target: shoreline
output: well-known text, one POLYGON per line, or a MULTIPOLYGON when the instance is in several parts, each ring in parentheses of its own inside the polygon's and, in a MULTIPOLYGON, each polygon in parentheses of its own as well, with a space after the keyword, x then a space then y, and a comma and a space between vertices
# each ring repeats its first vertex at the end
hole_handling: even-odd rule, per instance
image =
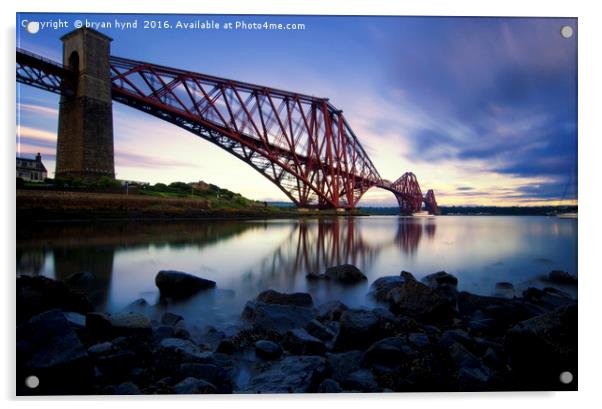
MULTIPOLYGON (((529 288, 516 298, 481 296, 457 290, 458 279, 444 271, 429 275, 418 281, 406 271, 397 276, 384 276, 370 283, 369 294, 379 305, 373 308, 351 308, 336 300, 316 306, 310 293, 287 294, 265 289, 246 304, 241 312, 241 325, 227 328, 207 327, 194 338, 184 318, 167 311, 157 320, 142 312, 148 305, 144 300, 136 300, 121 312, 111 313, 95 312, 85 296, 86 273, 79 273, 61 282, 42 277, 17 277, 17 361, 19 378, 38 373, 44 388, 28 390, 18 382, 18 395, 45 394, 99 394, 353 392, 558 390, 576 390, 577 300, 558 290, 529 288), (572 371, 575 381, 566 385, 557 380, 561 371, 572 371), (62 380, 59 384, 47 383, 54 378, 62 380)), ((155 280, 163 298, 176 299, 220 288, 215 282, 184 273, 165 271, 158 274, 155 280)), ((344 265, 328 269, 324 274, 307 276, 307 280, 327 280, 340 285, 354 285, 366 279, 354 266, 344 265)), ((566 280, 576 286, 576 278, 562 272, 551 272, 550 280, 566 280)), ((511 283, 500 283, 500 290, 511 288, 511 283)))

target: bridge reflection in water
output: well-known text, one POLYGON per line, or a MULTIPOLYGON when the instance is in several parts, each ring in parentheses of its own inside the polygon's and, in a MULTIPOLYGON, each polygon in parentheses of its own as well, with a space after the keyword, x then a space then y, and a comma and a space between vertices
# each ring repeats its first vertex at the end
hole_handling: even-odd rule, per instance
MULTIPOLYGON (((312 283, 305 280, 307 273, 322 273, 329 267, 346 263, 353 264, 366 273, 370 272, 385 251, 388 259, 390 252, 413 258, 423 238, 432 239, 436 231, 435 218, 389 217, 384 218, 372 217, 364 218, 340 217, 327 218, 274 221, 169 222, 46 225, 29 228, 20 227, 17 243, 17 272, 21 274, 46 275, 59 280, 66 280, 78 273, 88 273, 86 279, 78 283, 79 288, 86 293, 97 308, 102 309, 116 302, 110 299, 112 291, 125 292, 123 277, 141 274, 140 270, 149 269, 149 264, 136 264, 141 252, 150 252, 154 249, 168 250, 156 255, 159 265, 180 266, 182 257, 187 257, 197 269, 200 264, 207 268, 206 277, 220 282, 221 288, 234 288, 240 297, 244 299, 266 288, 277 288, 290 291, 306 287, 310 290, 334 292, 354 290, 337 288, 333 283, 312 283), (251 246, 258 256, 249 261, 249 265, 229 274, 222 271, 234 268, 216 253, 234 253, 243 246, 251 246), (258 243, 255 237, 260 239, 276 231, 276 240, 266 244, 258 243), (134 260, 125 268, 115 261, 118 254, 120 258, 134 260)), ((151 288, 155 270, 145 272, 144 283, 126 282, 141 290, 151 288)), ((131 302, 142 293, 131 288, 131 302)))

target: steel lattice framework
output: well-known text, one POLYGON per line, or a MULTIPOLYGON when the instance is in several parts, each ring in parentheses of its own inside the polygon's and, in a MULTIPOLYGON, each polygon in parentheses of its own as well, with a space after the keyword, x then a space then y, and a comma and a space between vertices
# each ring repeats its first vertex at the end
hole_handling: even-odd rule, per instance
MULTIPOLYGON (((403 215, 420 211, 423 201, 427 203, 427 209, 435 214, 438 210, 432 190, 423 198, 416 176, 408 172, 394 182, 383 180, 347 122, 342 111, 333 106, 327 98, 320 98, 123 58, 110 56, 110 64, 113 99, 185 129, 211 142, 241 159, 274 183, 299 207, 353 209, 365 192, 375 186, 389 190, 395 194, 403 215)), ((69 94, 75 85, 77 75, 62 65, 17 48, 16 78, 19 82, 59 94, 69 94)))

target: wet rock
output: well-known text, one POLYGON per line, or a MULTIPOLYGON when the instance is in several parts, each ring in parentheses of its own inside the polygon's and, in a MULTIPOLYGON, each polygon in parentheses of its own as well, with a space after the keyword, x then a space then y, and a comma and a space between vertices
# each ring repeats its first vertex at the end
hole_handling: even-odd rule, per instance
POLYGON ((323 355, 326 351, 326 346, 321 340, 311 335, 304 329, 292 329, 287 332, 284 338, 283 345, 287 350, 293 354, 300 355, 323 355))
POLYGON ((343 387, 348 390, 364 392, 376 392, 380 391, 380 389, 371 370, 367 369, 362 369, 353 372, 349 374, 342 383, 343 387))
POLYGON ((274 290, 267 290, 262 292, 256 297, 256 301, 268 304, 287 305, 302 307, 313 307, 313 300, 310 294, 306 293, 281 293, 274 290))
POLYGON ((515 294, 515 289, 513 284, 508 282, 499 282, 495 284, 494 296, 503 298, 507 298, 509 299, 514 298, 515 294))
POLYGON ((450 356, 458 368, 458 381, 460 390, 467 391, 477 391, 485 389, 488 382, 490 381, 491 373, 489 369, 483 365, 481 361, 474 355, 470 352, 460 343, 454 343, 449 349, 450 356))
POLYGON ((139 364, 139 359, 133 351, 126 350, 100 355, 96 360, 96 364, 99 369, 105 378, 112 380, 125 380, 129 379, 131 371, 134 368, 139 364))
POLYGON ((481 296, 464 292, 459 293, 457 303, 460 314, 464 316, 475 316, 475 314, 481 314, 480 319, 492 319, 495 326, 490 329, 497 333, 503 333, 511 326, 523 320, 531 318, 539 312, 520 300, 481 296))
POLYGON ((479 359, 460 343, 457 342, 449 347, 449 352, 450 356, 455 364, 459 367, 479 367, 480 363, 479 359))
POLYGON ((436 289, 438 287, 444 285, 450 285, 457 288, 458 279, 454 276, 444 271, 441 271, 436 273, 430 274, 426 276, 422 279, 423 282, 432 288, 436 289))
MULTIPOLYGON (((32 317, 27 323, 17 327, 17 367, 18 389, 21 389, 22 381, 28 376, 35 373, 42 381, 34 393, 50 393, 79 394, 89 392, 90 384, 94 373, 92 363, 86 350, 61 310, 53 309, 32 317)), ((31 394, 32 390, 18 390, 19 394, 31 394)))
POLYGON ((430 341, 428 336, 426 334, 420 333, 412 333, 408 335, 408 341, 416 347, 419 348, 424 348, 430 345, 430 341))
POLYGON ((332 379, 328 378, 321 382, 317 390, 318 393, 339 393, 343 392, 343 390, 341 386, 340 386, 338 382, 332 379))
POLYGON ((416 351, 408 345, 404 339, 400 337, 389 337, 376 342, 365 352, 363 359, 363 363, 366 365, 375 365, 387 367, 395 367, 400 365, 417 355, 416 351))
POLYGON ((315 318, 315 313, 312 308, 293 305, 270 304, 262 302, 251 301, 246 304, 242 314, 242 319, 252 324, 254 328, 268 330, 272 330, 281 333, 283 333, 291 329, 304 327, 307 323, 315 318))
POLYGON ((327 276, 326 274, 311 273, 307 273, 309 274, 306 274, 306 279, 310 281, 325 280, 329 280, 331 276, 327 276))
POLYGON ((64 311, 70 311, 85 314, 94 309, 89 301, 84 295, 72 290, 64 283, 41 276, 32 277, 28 276, 18 276, 16 286, 17 323, 25 322, 35 315, 51 309, 60 309, 64 311))
POLYGON ((89 347, 88 350, 88 354, 96 356, 106 354, 111 352, 114 350, 114 346, 112 342, 103 342, 101 343, 95 344, 89 347))
POLYGON ((206 381, 192 377, 188 377, 179 383, 174 385, 173 389, 176 394, 213 394, 217 393, 217 388, 212 384, 206 381))
POLYGON ((371 310, 359 309, 349 309, 342 314, 340 320, 340 328, 335 343, 336 349, 362 349, 373 343, 377 339, 382 338, 382 334, 379 322, 379 316, 371 310))
POLYGON ((273 363, 270 368, 251 377, 248 384, 240 392, 253 393, 304 393, 316 391, 319 384, 328 377, 330 369, 326 361, 323 357, 313 356, 289 356, 278 362, 273 363))
POLYGON ((325 342, 331 341, 335 338, 336 334, 332 329, 326 326, 317 320, 312 320, 306 324, 304 328, 309 334, 325 342))
MULTIPOLYGON (((513 371, 525 388, 539 388, 547 390, 563 387, 558 381, 558 377, 561 372, 569 371, 575 375, 577 368, 577 305, 559 307, 557 310, 520 322, 507 332, 505 340, 506 351, 513 371)), ((572 383, 569 388, 576 389, 576 382, 572 383)))
POLYGON ((235 352, 236 352, 236 347, 232 341, 232 340, 228 339, 225 339, 221 340, 216 348, 216 352, 227 354, 231 354, 235 352))
POLYGON ((132 382, 125 382, 115 387, 111 392, 111 394, 116 395, 139 395, 142 393, 141 392, 137 385, 132 382))
POLYGON ((69 324, 76 329, 81 329, 85 328, 86 324, 86 319, 84 315, 74 312, 64 312, 64 315, 69 324))
POLYGON ((367 278, 356 266, 349 264, 340 265, 327 268, 325 275, 330 278, 339 282, 346 284, 355 284, 367 280, 367 278))
POLYGON ((267 340, 258 340, 255 344, 256 353, 258 357, 268 360, 278 359, 282 354, 282 349, 277 343, 267 340))
POLYGON ((338 353, 327 353, 326 356, 329 365, 332 369, 332 373, 331 377, 339 383, 345 379, 349 373, 353 372, 361 368, 362 361, 364 356, 364 352, 359 350, 354 350, 338 353))
POLYGON ((215 361, 211 352, 203 351, 191 341, 178 338, 168 338, 161 341, 155 352, 155 359, 158 368, 168 371, 174 371, 183 363, 190 363, 213 364, 215 361))
POLYGON ((449 300, 444 298, 431 288, 417 281, 411 280, 407 280, 403 285, 393 288, 388 294, 388 300, 391 311, 400 314, 404 314, 424 320, 431 321, 439 321, 449 319, 454 316, 454 312, 449 300))
POLYGON ((459 343, 470 350, 474 350, 476 343, 474 338, 470 336, 467 332, 461 329, 452 329, 444 332, 441 336, 439 340, 439 344, 441 347, 446 349, 457 343, 459 343))
POLYGON ((535 305, 540 307, 547 312, 554 310, 562 306, 571 305, 575 304, 577 302, 567 294, 554 289, 539 289, 531 287, 523 292, 523 296, 525 300, 535 305))
POLYGON ((208 289, 216 287, 216 282, 182 272, 169 270, 165 270, 159 272, 155 278, 155 283, 159 290, 162 297, 183 298, 190 296, 202 290, 208 289))
POLYGON ((567 272, 558 270, 554 270, 549 272, 546 278, 546 282, 547 281, 554 284, 562 285, 577 286, 577 277, 567 272))
POLYGON ((386 276, 379 278, 372 283, 370 287, 370 293, 377 301, 384 302, 388 302, 389 293, 392 289, 403 286, 406 283, 407 279, 401 276, 386 276))
POLYGON ((182 319, 175 324, 174 329, 174 337, 177 338, 185 339, 186 340, 191 338, 191 335, 186 326, 185 322, 182 319))
POLYGON ((140 313, 130 312, 120 312, 108 315, 109 322, 114 333, 124 335, 149 335, 152 330, 150 321, 148 317, 140 313))
POLYGON ((125 307, 124 307, 122 311, 129 312, 141 312, 147 309, 149 306, 148 302, 143 298, 139 298, 129 304, 125 307))
POLYGON ((216 365, 212 364, 190 363, 184 363, 180 365, 178 373, 186 378, 191 377, 203 380, 212 384, 216 385, 219 379, 219 375, 220 370, 216 365))
POLYGON ((183 320, 183 316, 169 312, 165 312, 167 313, 162 314, 160 321, 163 325, 174 326, 179 322, 183 320))
POLYGON ((345 304, 339 301, 332 301, 320 305, 317 309, 318 311, 318 320, 323 321, 339 321, 342 313, 349 309, 345 304))
POLYGON ((173 338, 174 336, 174 328, 168 325, 158 325, 160 326, 153 327, 152 332, 153 330, 153 338, 155 342, 159 342, 164 339, 169 338, 173 338))

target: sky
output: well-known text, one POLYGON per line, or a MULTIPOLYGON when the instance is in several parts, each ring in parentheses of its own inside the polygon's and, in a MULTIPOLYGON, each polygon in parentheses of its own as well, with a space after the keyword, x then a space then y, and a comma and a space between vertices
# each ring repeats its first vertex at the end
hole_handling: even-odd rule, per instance
MULTIPOLYGON (((393 181, 409 170, 417 175, 422 190, 434 189, 440 205, 538 205, 575 204, 577 200, 577 19, 565 18, 366 17, 306 16, 240 16, 37 14, 17 14, 17 46, 59 62, 62 58, 60 37, 74 28, 74 21, 112 22, 112 27, 98 29, 112 38, 111 54, 331 99, 331 103, 344 111, 345 117, 382 177, 393 181), (168 22, 174 28, 177 22, 227 22, 305 24, 305 30, 262 30, 144 29, 144 21, 168 22), (45 23, 36 34, 30 34, 23 26, 23 20, 45 23), (137 28, 119 29, 114 20, 137 22, 137 28), (572 38, 563 38, 560 28, 568 24, 574 31, 572 38), (60 20, 68 22, 68 27, 52 27, 60 20)), ((257 200, 288 201, 285 195, 268 180, 229 153, 180 128, 115 102, 113 106, 116 177, 120 179, 157 182, 205 180, 257 200)), ((40 151, 51 178, 54 174, 59 96, 17 83, 17 156, 32 157, 40 151)), ((359 206, 393 206, 397 203, 392 193, 373 187, 360 202, 359 206)))

